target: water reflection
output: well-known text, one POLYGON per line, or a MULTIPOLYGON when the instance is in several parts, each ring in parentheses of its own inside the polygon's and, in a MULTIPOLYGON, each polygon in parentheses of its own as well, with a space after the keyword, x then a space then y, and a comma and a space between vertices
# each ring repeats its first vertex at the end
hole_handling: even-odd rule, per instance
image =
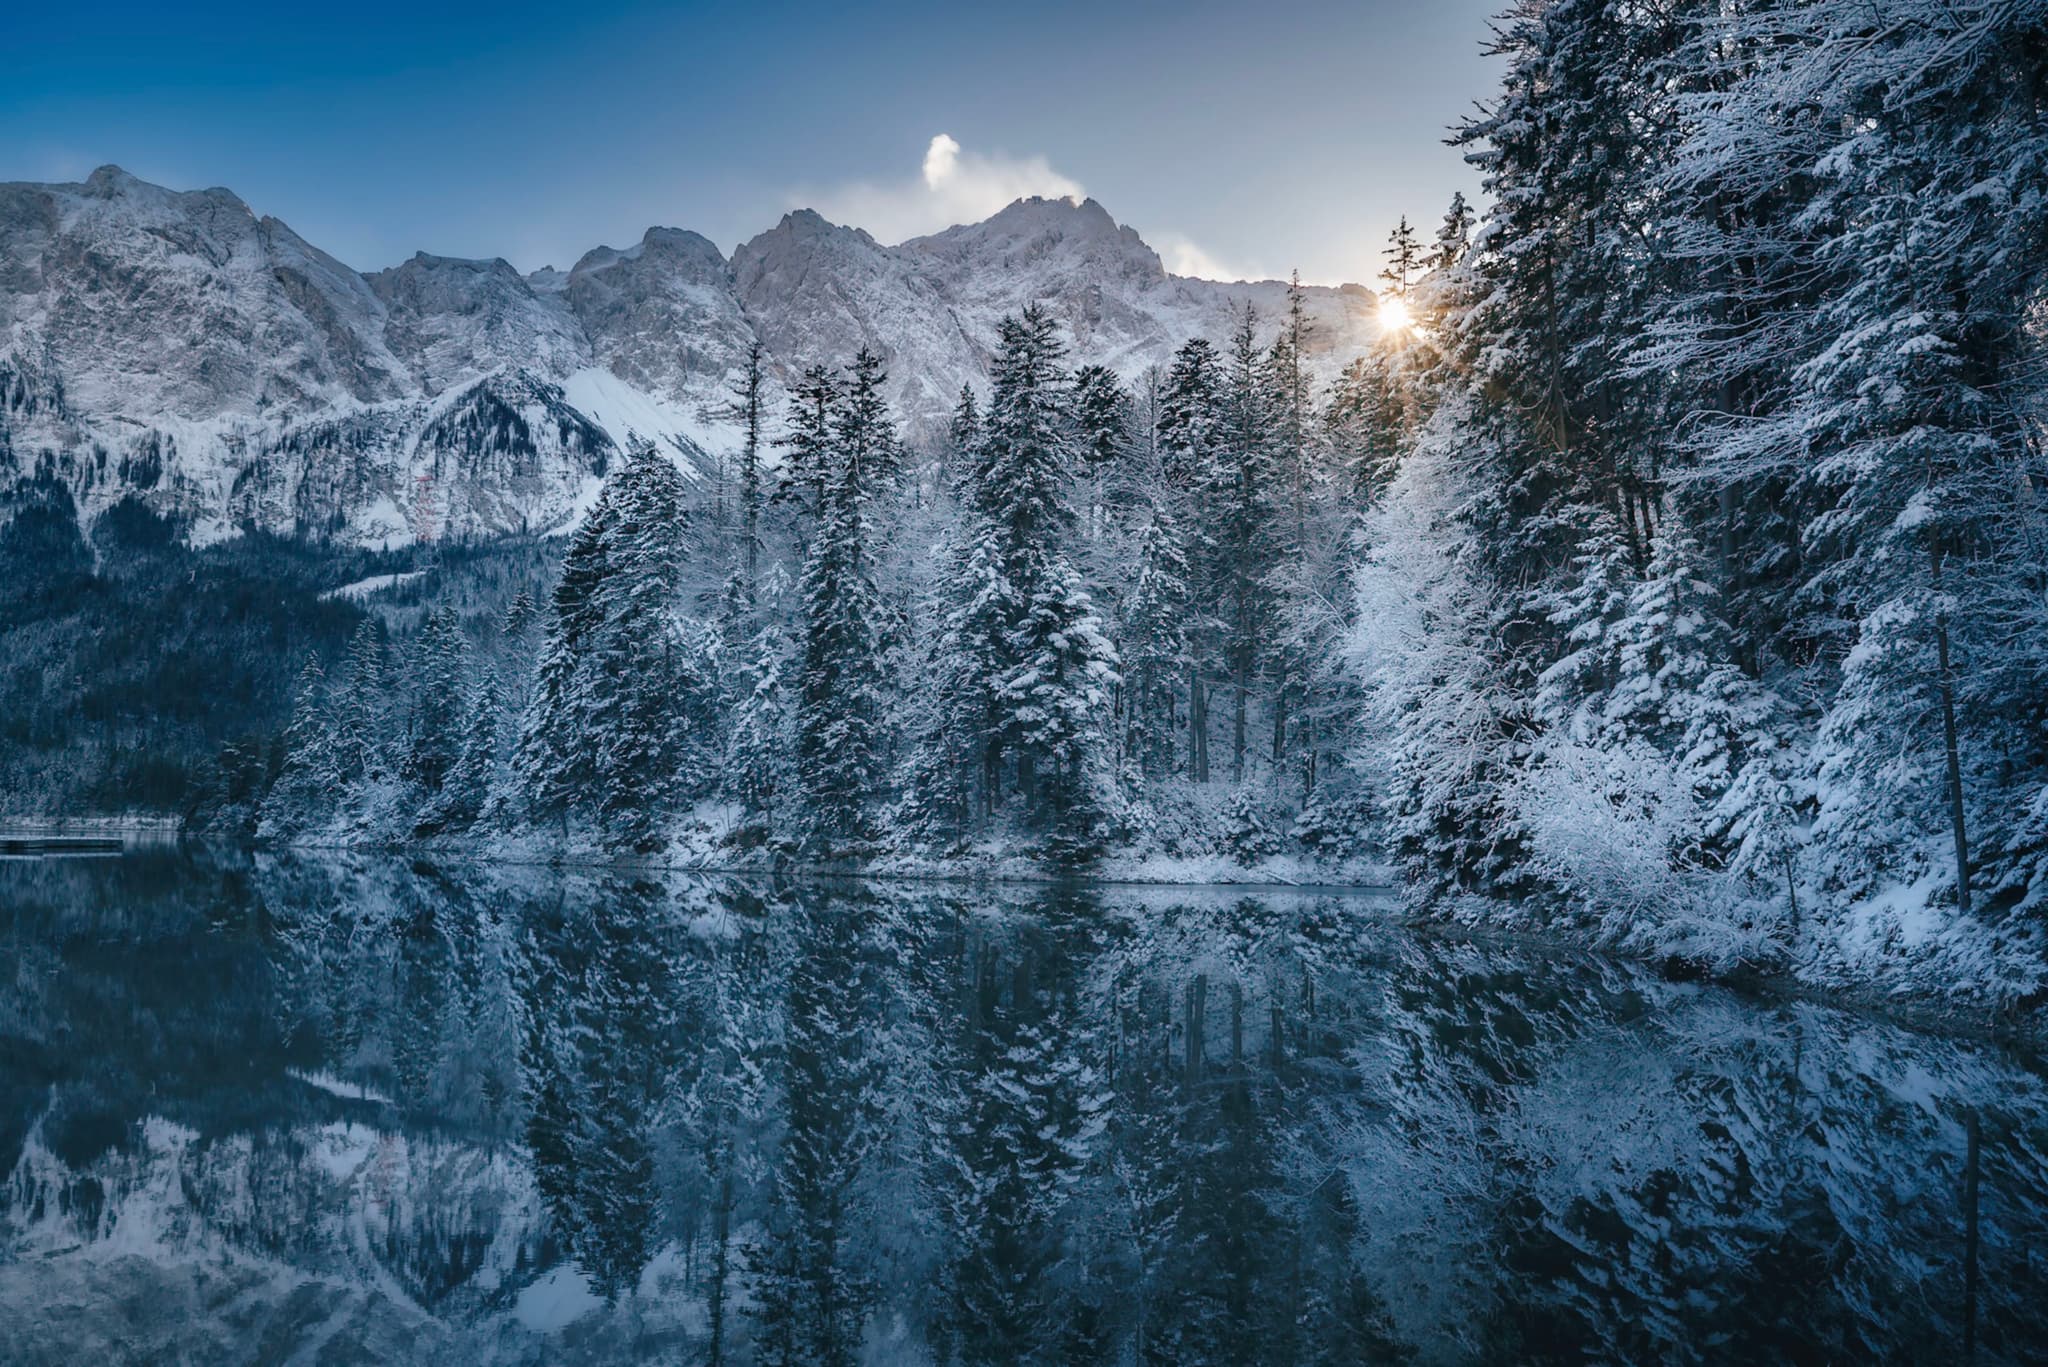
POLYGON ((2048 1343, 2048 1103, 2032 1061, 1808 1005, 1771 1006, 1596 960, 1401 934, 1369 903, 1331 897, 650 879, 356 861, 159 856, 0 866, 0 1341, 22 1362, 340 1358, 501 1361, 1234 1363, 1959 1360, 1963 1333, 1965 1125, 1981 1126, 1978 1360, 2033 1361, 2048 1343))

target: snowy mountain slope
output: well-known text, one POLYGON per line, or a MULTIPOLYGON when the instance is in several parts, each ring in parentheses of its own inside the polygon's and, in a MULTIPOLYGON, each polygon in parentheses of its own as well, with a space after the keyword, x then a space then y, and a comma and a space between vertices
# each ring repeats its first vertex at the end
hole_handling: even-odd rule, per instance
MULTIPOLYGON (((892 247, 802 209, 726 256, 699 234, 658 226, 628 249, 594 248, 565 272, 424 255, 370 275, 353 271, 225 190, 169 191, 106 166, 78 185, 0 184, 0 475, 51 474, 66 481, 87 517, 131 495, 184 520, 194 539, 212 540, 251 525, 372 544, 553 527, 573 518, 614 453, 633 442, 654 441, 683 462, 701 466, 736 445, 727 388, 753 342, 765 347, 777 414, 783 384, 810 362, 837 365, 866 345, 888 360, 892 400, 913 442, 939 434, 963 384, 984 385, 1000 318, 1038 301, 1067 325, 1075 363, 1102 362, 1133 378, 1192 334, 1222 340, 1247 301, 1271 324, 1285 306, 1283 284, 1226 285, 1168 275, 1156 253, 1094 201, 1020 200, 989 219, 892 247)), ((1316 371, 1327 378, 1372 337, 1374 300, 1367 290, 1309 290, 1316 371)))

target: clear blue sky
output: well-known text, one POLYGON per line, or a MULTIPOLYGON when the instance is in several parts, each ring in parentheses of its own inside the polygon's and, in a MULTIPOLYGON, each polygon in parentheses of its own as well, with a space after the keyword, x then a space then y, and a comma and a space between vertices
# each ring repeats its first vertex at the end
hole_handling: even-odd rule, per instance
POLYGON ((1264 3, 822 4, 439 6, 371 0, 351 6, 115 4, 23 4, 9 19, 0 99, 0 179, 71 180, 108 161, 178 189, 224 184, 359 269, 388 266, 418 250, 564 266, 594 244, 627 245, 652 222, 694 228, 728 250, 801 202, 895 238, 1013 188, 1081 186, 1175 261, 1325 280, 1371 280, 1386 231, 1401 212, 1432 225, 1453 191, 1477 184, 1442 132, 1488 92, 1494 65, 1479 52, 1496 0, 1268 0, 1264 3), (928 184, 920 171, 939 134, 959 145, 928 184))

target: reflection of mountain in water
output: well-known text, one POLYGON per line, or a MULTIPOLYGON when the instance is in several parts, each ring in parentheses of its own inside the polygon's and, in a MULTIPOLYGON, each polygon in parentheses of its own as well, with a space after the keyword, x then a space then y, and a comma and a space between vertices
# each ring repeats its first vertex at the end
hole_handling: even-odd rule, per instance
POLYGON ((1809 1006, 1771 1007, 1602 962, 1414 938, 1376 923, 1371 905, 1328 898, 1124 890, 945 890, 595 877, 373 862, 214 864, 161 857, 6 867, 0 1035, 0 1335, 23 1362, 306 1359, 805 1362, 1034 1361, 1238 1362, 1954 1359, 1962 1337, 1965 1121, 1982 1124, 1980 1360, 2026 1361, 2047 1345, 2048 1115, 2041 1072, 2011 1056, 1809 1006))

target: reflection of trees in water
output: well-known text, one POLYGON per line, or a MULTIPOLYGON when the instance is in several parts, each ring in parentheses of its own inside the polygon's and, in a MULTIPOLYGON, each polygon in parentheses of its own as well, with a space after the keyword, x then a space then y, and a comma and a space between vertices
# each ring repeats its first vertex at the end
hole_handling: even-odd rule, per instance
POLYGON ((101 1239, 148 1190, 176 1190, 191 1256, 222 1246, 345 1279, 491 1336, 526 1287, 574 1268, 605 1301, 586 1323, 609 1355, 726 1362, 956 1361, 1319 1362, 1945 1358, 1960 1338, 1962 1122, 1971 1107, 1983 1120, 1981 1360, 2023 1360, 2044 1329, 2043 1080, 1994 1052, 1799 1005, 1769 1009, 1598 961, 1377 932, 1336 899, 768 884, 285 860, 249 867, 47 875, 19 890, 0 1005, 23 1065, 6 1071, 0 1242, 101 1239), (152 1114, 183 1128, 169 1148, 137 1137, 152 1114))

